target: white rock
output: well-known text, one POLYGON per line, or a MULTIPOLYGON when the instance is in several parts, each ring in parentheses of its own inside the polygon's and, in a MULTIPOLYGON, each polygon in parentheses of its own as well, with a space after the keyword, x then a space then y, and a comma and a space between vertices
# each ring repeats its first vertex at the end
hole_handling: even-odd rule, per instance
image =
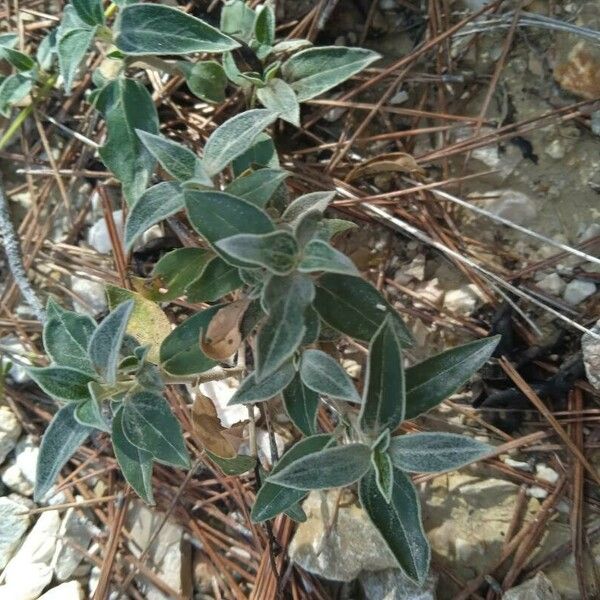
POLYGON ((556 273, 551 273, 543 278, 537 283, 538 287, 546 292, 555 296, 561 296, 564 291, 566 287, 565 281, 556 273))
MULTIPOLYGON (((101 218, 89 228, 87 237, 87 241, 89 245, 101 254, 109 254, 112 250, 112 246, 105 218, 101 218)), ((122 244, 123 228, 123 214, 121 210, 113 211, 113 219, 122 244)))
POLYGON ((508 457, 502 457, 501 460, 507 465, 511 467, 529 472, 533 471, 531 465, 527 462, 515 460, 508 457))
POLYGON ((13 450, 22 431, 21 425, 17 417, 11 409, 7 406, 0 406, 0 464, 2 464, 9 452, 13 450))
POLYGON ((389 102, 392 105, 400 105, 404 103, 409 99, 409 95, 406 91, 402 90, 398 90, 392 97, 389 102))
POLYGON ((549 483, 553 484, 557 482, 559 478, 559 474, 553 469, 543 464, 536 464, 536 474, 538 478, 549 483))
POLYGON ((97 315, 107 309, 107 303, 104 288, 102 284, 91 280, 75 276, 71 276, 71 289, 76 297, 73 304, 75 311, 81 314, 90 314, 97 315), (81 298, 81 302, 77 301, 77 297, 81 298))
MULTIPOLYGON (((588 226, 582 233, 579 237, 579 242, 585 242, 594 238, 600 235, 600 223, 595 222, 588 226)), ((600 115, 600 111, 598 111, 599 116, 600 115)))
POLYGON ((541 500, 545 499, 548 495, 548 491, 540 486, 534 486, 527 488, 526 492, 528 496, 541 500))
MULTIPOLYGON (((261 463, 266 466, 269 466, 273 464, 271 458, 271 446, 269 434, 265 429, 257 429, 256 435, 257 443, 258 457, 261 463)), ((281 457, 284 451, 285 445, 285 440, 279 433, 275 432, 274 435, 278 456, 281 457)))
POLYGON ((552 583, 543 572, 538 572, 532 579, 528 580, 516 587, 507 590, 502 596, 503 600, 561 600, 561 595, 555 589, 552 583))
POLYGON ((15 450, 15 461, 2 473, 2 482, 12 490, 24 496, 31 496, 33 492, 36 475, 37 463, 39 452, 39 448, 34 441, 32 437, 28 436, 17 443, 15 450))
MULTIPOLYGON (((436 277, 428 281, 424 282, 416 286, 414 291, 421 298, 438 307, 441 306, 446 292, 442 288, 440 285, 439 279, 436 277)), ((415 307, 419 308, 425 305, 418 300, 415 300, 415 307)))
POLYGON ((83 592, 81 585, 78 581, 69 581, 51 589, 44 593, 38 600, 83 600, 83 592))
MULTIPOLYGON (((25 383, 31 379, 25 369, 25 365, 33 365, 28 356, 29 350, 15 335, 8 335, 0 338, 0 345, 7 356, 14 355, 15 359, 11 361, 12 363, 9 373, 12 379, 17 383, 25 383)), ((4 366, 9 362, 7 357, 1 357, 1 364, 4 366)))
POLYGON ((563 298, 569 305, 577 305, 579 304, 591 296, 596 292, 596 286, 593 282, 575 279, 574 278, 566 287, 563 294, 563 298))
POLYGON ((79 515, 75 508, 69 508, 62 521, 59 531, 59 538, 53 558, 52 563, 54 567, 56 577, 58 581, 65 581, 69 579, 82 561, 83 557, 80 551, 68 543, 69 538, 80 547, 87 549, 92 539, 92 534, 91 525, 86 519, 79 515))
MULTIPOLYGON (((600 390, 600 340, 588 334, 583 334, 582 341, 583 359, 586 372, 589 383, 597 389, 600 390)), ((591 330, 597 335, 600 335, 600 319, 591 330)))
POLYGON ((366 600, 436 600, 436 595, 435 590, 437 583, 437 577, 432 574, 428 576, 423 585, 417 585, 411 580, 399 569, 387 569, 379 571, 366 571, 361 574, 359 578, 366 600))
POLYGON ((34 486, 23 474, 17 465, 13 463, 6 468, 2 473, 1 477, 2 483, 12 491, 23 496, 29 497, 33 496, 34 486))
POLYGON ((490 212, 520 225, 526 225, 532 222, 535 218, 537 214, 537 209, 535 201, 525 194, 519 191, 510 189, 488 191, 483 195, 491 198, 482 202, 482 206, 490 212))
POLYGON ((444 301, 444 308, 451 312, 467 316, 472 314, 481 303, 481 298, 479 294, 477 286, 474 284, 469 284, 459 289, 449 291, 445 294, 444 301))
POLYGON ((560 139, 555 139, 544 149, 544 153, 555 160, 559 160, 565 157, 566 151, 564 144, 560 139))
POLYGON ((14 500, 8 497, 0 497, 0 571, 4 568, 17 548, 22 538, 25 534, 29 526, 30 518, 27 514, 21 514, 28 510, 25 504, 14 500))
POLYGON ((200 392, 211 399, 214 404, 219 418, 223 426, 227 428, 249 418, 248 408, 244 405, 238 405, 228 406, 229 401, 239 386, 239 382, 233 378, 229 378, 224 380, 207 382, 200 385, 200 392))

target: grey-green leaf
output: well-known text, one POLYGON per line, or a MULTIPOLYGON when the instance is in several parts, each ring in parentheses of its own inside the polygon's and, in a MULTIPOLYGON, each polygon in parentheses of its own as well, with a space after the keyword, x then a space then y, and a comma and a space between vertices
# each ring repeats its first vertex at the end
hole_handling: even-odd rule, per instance
POLYGON ((297 373, 293 380, 283 391, 284 406, 289 417, 294 424, 304 435, 309 436, 316 433, 316 422, 319 403, 319 398, 318 394, 304 385, 297 373))
POLYGON ((419 473, 430 473, 456 469, 480 459, 494 450, 491 446, 467 436, 448 433, 435 433, 418 433, 398 436, 391 439, 388 451, 394 466, 404 471, 419 473))
POLYGON ((301 490, 325 489, 346 486, 359 480, 371 467, 371 449, 364 444, 354 443, 325 449, 300 458, 267 478, 269 482, 301 490))
POLYGON ((194 280, 186 288, 186 295, 189 302, 197 303, 200 302, 213 302, 218 300, 225 295, 242 286, 242 281, 239 275, 238 268, 231 265, 218 256, 210 260, 206 266, 202 271, 200 276, 194 280))
POLYGON ((126 480, 139 496, 148 504, 154 504, 154 500, 152 486, 152 454, 130 443, 125 434, 123 428, 123 407, 120 407, 114 416, 112 424, 112 443, 116 459, 126 480))
POLYGON ((203 160, 204 168, 210 176, 215 175, 221 171, 236 158, 251 148, 258 135, 277 119, 278 114, 266 109, 253 109, 239 114, 225 122, 212 133, 205 145, 203 160))
POLYGON ((134 4, 125 7, 120 12, 115 28, 115 43, 120 50, 128 54, 138 55, 183 54, 198 52, 221 53, 238 47, 239 43, 203 21, 174 8, 157 4, 134 4))
POLYGON ((31 78, 25 76, 20 73, 15 73, 0 81, 0 116, 9 117, 12 106, 19 102, 29 94, 33 86, 33 82, 31 78))
POLYGON ((69 92, 71 89, 80 64, 86 56, 89 47, 96 33, 96 28, 80 28, 69 30, 59 38, 57 45, 57 51, 60 70, 63 79, 65 91, 69 92))
POLYGON ((243 474, 254 468, 256 464, 256 458, 246 455, 242 455, 240 454, 233 458, 227 459, 219 457, 209 451, 207 451, 208 456, 215 462, 224 474, 230 476, 243 474))
POLYGON ((336 46, 308 48, 295 54, 284 63, 282 67, 283 76, 296 92, 300 101, 304 101, 315 97, 343 82, 364 69, 372 63, 380 58, 380 55, 373 51, 361 48, 351 48, 336 46))
MULTIPOLYGON (((267 480, 263 484, 258 493, 250 516, 254 522, 261 522, 272 518, 300 501, 307 491, 294 489, 274 484, 267 480)), ((305 456, 323 449, 331 442, 332 438, 330 434, 321 434, 308 437, 298 442, 283 455, 272 470, 271 475, 274 475, 290 464, 305 456)))
POLYGON ((392 323, 392 317, 388 316, 384 321, 370 343, 364 391, 364 398, 359 420, 361 428, 364 432, 372 436, 378 436, 384 429, 394 430, 397 425, 403 421, 405 410, 405 382, 401 342, 392 323))
POLYGON ((403 345, 407 347, 413 344, 412 336, 393 308, 371 284, 361 278, 334 273, 327 273, 318 279, 314 307, 325 322, 335 329, 354 338, 364 341, 370 341, 377 331, 387 314, 392 315, 403 345))
POLYGON ((135 446, 150 453, 156 460, 173 466, 187 468, 190 463, 180 424, 174 416, 166 400, 162 396, 146 391, 135 393, 125 401, 123 409, 123 430, 128 441, 135 446))
POLYGON ((360 480, 359 491, 361 503, 370 519, 379 532, 401 568, 407 576, 419 583, 423 582, 429 570, 430 554, 430 547, 422 525, 420 504, 417 492, 412 482, 404 472, 395 469, 393 475, 393 484, 391 498, 389 504, 381 493, 377 484, 375 471, 371 470, 360 480))
POLYGON ((278 370, 262 380, 263 381, 257 383, 254 372, 245 378, 238 389, 229 401, 228 405, 246 404, 265 401, 271 399, 287 387, 292 380, 295 374, 295 369, 291 361, 281 366, 278 370))
POLYGON ((136 133, 148 151, 152 154, 165 170, 176 179, 181 181, 185 181, 193 178, 200 162, 197 156, 190 150, 184 146, 167 138, 141 130, 136 130, 136 133))
POLYGON ((332 247, 329 243, 318 239, 313 239, 305 246, 302 259, 298 267, 299 272, 313 272, 322 271, 326 272, 344 274, 352 276, 360 276, 359 271, 351 260, 341 252, 332 247))
POLYGON ((39 368, 31 367, 26 371, 42 390, 52 397, 67 402, 81 402, 90 398, 88 387, 88 383, 93 380, 93 376, 88 372, 84 372, 70 367, 60 366, 52 366, 39 368))
POLYGON ((105 20, 102 4, 100 0, 70 0, 79 18, 90 26, 103 25, 105 20))
POLYGON ((289 173, 280 169, 263 168, 246 175, 242 175, 229 184, 224 191, 230 194, 242 198, 261 208, 264 208, 280 185, 284 182, 289 173))
POLYGON ((254 26, 254 37, 262 45, 270 46, 274 43, 275 35, 275 14, 273 8, 268 4, 264 4, 257 14, 254 26))
POLYGON ((253 32, 255 17, 254 11, 242 0, 230 0, 224 4, 221 11, 220 24, 220 28, 223 32, 234 36, 247 42, 249 42, 253 32))
MULTIPOLYGON (((90 389, 90 399, 77 404, 74 416, 78 423, 90 427, 97 429, 101 431, 110 432, 110 429, 106 421, 101 412, 100 405, 90 389)), ((89 385, 91 386, 96 383, 92 381, 89 385)))
POLYGON ((269 109, 277 113, 279 117, 295 126, 300 126, 300 105, 296 94, 289 84, 287 84, 283 79, 275 78, 269 81, 266 86, 257 89, 256 93, 259 100, 265 108, 269 109))
POLYGON ((302 195, 297 198, 287 207, 282 216, 285 221, 292 223, 296 222, 300 218, 307 213, 316 210, 322 214, 336 195, 336 191, 319 191, 302 195))
POLYGON ((376 475, 376 481, 379 491, 388 503, 391 501, 393 489, 394 473, 392 461, 388 453, 376 449, 372 452, 371 459, 372 465, 376 475))
POLYGON ((320 394, 335 398, 357 403, 361 403, 361 399, 357 391, 350 378, 340 365, 329 355, 322 351, 314 349, 307 349, 303 353, 300 365, 300 374, 302 381, 306 386, 320 394))
POLYGON ((37 465, 34 498, 36 502, 41 501, 50 489, 64 466, 89 435, 92 429, 77 422, 74 416, 76 404, 68 404, 60 409, 56 414, 46 430, 41 442, 37 465))
POLYGON ((433 408, 453 393, 461 386, 468 381, 473 374, 483 366, 492 355, 500 339, 499 335, 473 342, 454 348, 432 357, 406 370, 406 419, 411 419, 433 408))
POLYGON ((36 65, 35 61, 28 55, 24 53, 5 45, 0 45, 0 57, 6 60, 18 70, 24 72, 32 70, 36 65))
POLYGON ((192 64, 186 63, 186 66, 179 66, 184 73, 188 87, 193 94, 204 101, 215 103, 222 103, 225 99, 225 94, 227 83, 227 77, 223 68, 220 64, 215 61, 203 61, 192 64))
POLYGON ((179 183, 170 181, 160 183, 148 188, 134 204, 127 218, 125 229, 125 246, 130 251, 136 241, 146 230, 168 217, 184 209, 185 205, 183 192, 179 183))
POLYGON ((106 317, 94 332, 89 342, 88 355, 97 373, 110 385, 115 384, 120 352, 128 321, 134 307, 133 299, 121 304, 106 317))

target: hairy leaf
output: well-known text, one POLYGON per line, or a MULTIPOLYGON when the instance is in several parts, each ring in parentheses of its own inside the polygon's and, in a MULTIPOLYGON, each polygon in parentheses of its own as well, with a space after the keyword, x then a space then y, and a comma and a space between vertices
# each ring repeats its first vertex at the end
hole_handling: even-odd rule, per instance
POLYGON ((19 73, 15 73, 0 81, 0 115, 9 118, 12 106, 24 99, 30 92, 33 86, 33 81, 29 78, 19 73))
POLYGON ((184 181, 194 178, 200 161, 196 155, 190 150, 184 146, 167 138, 141 130, 136 130, 136 133, 146 148, 156 159, 165 170, 176 179, 184 181))
POLYGON ((389 504, 380 491, 374 470, 369 471, 360 481, 359 492, 361 503, 370 519, 379 532, 401 568, 408 577, 419 583, 423 582, 429 570, 430 547, 422 525, 420 505, 417 491, 408 476, 401 471, 394 469, 391 499, 389 504))
POLYGON ((242 282, 237 268, 227 263, 220 257, 216 256, 211 259, 201 273, 200 277, 196 278, 186 289, 186 294, 189 302, 213 302, 218 300, 232 291, 242 286, 242 282))
POLYGON ((291 361, 281 366, 279 369, 261 381, 257 383, 254 372, 244 379, 238 389, 229 401, 228 405, 245 404, 265 401, 271 399, 287 387, 292 380, 295 374, 295 369, 291 361))
POLYGON ((112 423, 112 442, 115 455, 121 471, 127 482, 143 500, 148 504, 154 504, 154 500, 152 486, 152 472, 153 468, 152 459, 152 454, 130 443, 124 432, 123 425, 123 414, 124 410, 121 405, 114 416, 112 423))
POLYGON ((169 181, 157 184, 147 189, 138 199, 128 215, 125 227, 125 243, 127 250, 131 250, 138 238, 148 229, 159 222, 183 209, 185 205, 183 192, 179 183, 169 181))
POLYGON ((213 460, 224 474, 230 476, 243 474, 253 469, 256 464, 256 459, 251 456, 241 454, 229 459, 222 458, 208 451, 207 452, 208 456, 213 460))
POLYGON ((172 413, 168 404, 162 396, 145 391, 135 393, 124 402, 123 409, 123 416, 122 425, 126 437, 130 443, 150 453, 156 460, 173 466, 187 468, 190 464, 180 424, 172 413))
POLYGON ((222 103, 225 99, 225 94, 227 83, 227 77, 223 68, 217 61, 203 61, 192 64, 185 63, 186 66, 179 66, 184 73, 188 87, 193 94, 204 101, 215 103, 222 103))
POLYGON ((466 436, 448 433, 416 433, 392 438, 388 452, 395 467, 404 471, 422 473, 439 472, 458 468, 482 458, 493 450, 491 446, 466 436))
POLYGON ((292 223, 297 221, 304 215, 309 212, 316 210, 322 214, 336 195, 335 191, 325 191, 321 192, 312 192, 298 197, 287 207, 282 216, 284 220, 292 223))
POLYGON ((228 51, 239 46, 237 42, 203 21, 174 8, 157 4, 134 4, 125 7, 120 11, 115 28, 115 42, 118 48, 127 54, 141 55, 184 54, 199 52, 207 52, 216 53, 228 51))
POLYGON ((68 402, 81 402, 90 398, 88 387, 88 383, 93 380, 93 376, 88 372, 80 371, 74 368, 63 366, 40 367, 42 368, 29 367, 27 371, 30 376, 44 392, 56 399, 68 402))
POLYGON ((221 11, 220 24, 220 28, 223 32, 234 36, 247 42, 249 42, 253 32, 255 17, 254 11, 242 0, 232 0, 226 2, 221 11))
POLYGON ((36 65, 34 60, 26 54, 6 45, 0 45, 0 57, 6 60, 19 71, 25 72, 33 69, 36 65))
POLYGON ((225 190, 228 194, 242 198, 259 207, 264 208, 268 203, 277 189, 283 182, 289 173, 279 169, 263 168, 249 174, 240 176, 227 186, 225 190))
POLYGON ((473 342, 454 348, 432 357, 406 370, 406 419, 411 419, 433 408, 453 393, 461 386, 468 381, 470 377, 484 365, 491 356, 501 337, 496 336, 473 342))
POLYGON ((303 257, 298 267, 299 272, 311 272, 322 271, 343 274, 353 276, 360 276, 359 271, 351 260, 345 255, 334 248, 327 242, 317 239, 313 239, 305 246, 303 257))
POLYGON ((45 432, 41 442, 37 465, 34 497, 34 501, 40 502, 49 491, 64 466, 76 451, 86 440, 92 429, 77 422, 74 415, 77 404, 68 404, 60 409, 53 418, 45 432))
POLYGON ((105 20, 102 4, 100 0, 70 0, 79 18, 90 26, 103 25, 105 20))
POLYGON ((203 164, 206 171, 211 176, 220 172, 230 163, 249 149, 262 131, 277 119, 277 114, 267 109, 253 109, 239 114, 225 122, 213 132, 207 141, 204 150, 203 164))
POLYGON ((278 114, 279 117, 295 126, 300 126, 300 105, 296 94, 289 84, 287 84, 283 79, 275 78, 269 81, 266 86, 257 89, 257 97, 264 107, 278 114))
POLYGON ((283 76, 296 92, 300 101, 304 101, 315 97, 343 82, 364 69, 373 62, 379 59, 380 55, 370 50, 359 48, 351 48, 335 46, 309 48, 295 54, 284 63, 282 67, 283 76))
POLYGON ((393 490, 394 472, 391 458, 388 453, 377 450, 374 450, 371 456, 371 462, 376 475, 376 483, 381 494, 389 504, 391 500, 393 490))
POLYGON ((78 404, 74 414, 74 416, 78 423, 106 432, 110 432, 110 429, 106 420, 102 414, 100 404, 93 393, 92 388, 95 385, 99 385, 95 382, 90 382, 88 386, 90 390, 90 399, 78 404))
POLYGON ((320 394, 357 403, 361 403, 361 399, 356 390, 350 378, 340 365, 330 356, 323 351, 312 349, 308 349, 303 352, 300 367, 300 375, 303 383, 311 389, 320 394))
POLYGON ((354 443, 325 449, 300 458, 268 477, 269 482, 301 490, 325 489, 346 486, 359 480, 371 467, 371 450, 368 446, 358 443, 354 443))
POLYGON ((284 405, 287 413, 294 424, 304 435, 309 436, 316 433, 316 424, 319 401, 318 394, 303 384, 299 375, 297 373, 293 380, 283 391, 284 405))
POLYGON ((268 168, 278 168, 280 165, 276 149, 273 141, 271 137, 265 133, 260 133, 256 138, 252 145, 243 153, 233 161, 232 166, 234 174, 236 177, 244 173, 247 169, 268 168))
MULTIPOLYGON (((250 516, 254 522, 261 522, 272 518, 296 504, 306 495, 306 491, 277 485, 268 480, 263 483, 258 493, 250 516)), ((330 434, 321 434, 308 437, 298 442, 284 454, 272 470, 271 475, 275 475, 284 468, 303 457, 322 450, 331 442, 332 438, 330 434)))
POLYGON ((275 37, 275 14, 273 9, 270 5, 266 4, 257 12, 256 19, 254 25, 254 38, 261 44, 270 46, 274 43, 275 37))

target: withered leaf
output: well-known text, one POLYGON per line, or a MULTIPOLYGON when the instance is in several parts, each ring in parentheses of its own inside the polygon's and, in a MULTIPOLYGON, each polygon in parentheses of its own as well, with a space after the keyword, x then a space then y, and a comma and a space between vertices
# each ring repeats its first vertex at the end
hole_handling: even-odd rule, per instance
POLYGON ((356 167, 349 173, 345 180, 349 182, 363 176, 366 176, 389 172, 399 172, 424 174, 425 172, 410 154, 399 152, 383 154, 368 160, 356 167))
POLYGON ((203 353, 210 358, 217 360, 223 360, 229 357, 236 352, 242 341, 241 325, 244 314, 250 302, 248 299, 242 299, 229 304, 220 309, 211 320, 207 329, 200 334, 200 346, 203 353))

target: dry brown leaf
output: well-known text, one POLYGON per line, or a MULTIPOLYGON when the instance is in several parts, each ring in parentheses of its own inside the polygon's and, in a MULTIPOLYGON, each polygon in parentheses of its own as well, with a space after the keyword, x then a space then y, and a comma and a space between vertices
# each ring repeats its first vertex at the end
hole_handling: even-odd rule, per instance
POLYGON ((201 333, 200 344, 202 351, 209 357, 215 360, 223 360, 229 357, 236 352, 242 341, 242 335, 240 327, 244 314, 250 302, 248 299, 242 299, 229 304, 218 311, 212 319, 206 331, 201 333))
POLYGON ((425 171, 421 168, 410 154, 399 152, 394 153, 383 154, 366 161, 352 170, 348 175, 345 180, 349 182, 362 176, 373 175, 389 172, 399 172, 425 174, 425 171))

